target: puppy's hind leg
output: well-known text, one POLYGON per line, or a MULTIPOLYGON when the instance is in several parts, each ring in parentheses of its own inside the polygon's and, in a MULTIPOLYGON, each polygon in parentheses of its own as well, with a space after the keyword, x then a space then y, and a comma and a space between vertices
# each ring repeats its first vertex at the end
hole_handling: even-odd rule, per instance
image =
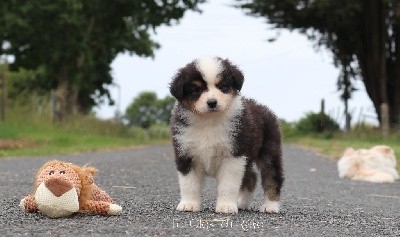
POLYGON ((248 163, 246 166, 246 170, 243 178, 239 194, 238 204, 238 208, 241 210, 250 210, 253 199, 255 189, 257 180, 257 176, 253 168, 253 167, 252 163, 248 163))
POLYGON ((282 186, 284 181, 283 172, 282 160, 281 147, 278 145, 270 145, 266 144, 263 154, 260 158, 257 163, 261 173, 261 179, 264 192, 264 203, 260 208, 260 212, 271 213, 279 213, 280 195, 282 186))

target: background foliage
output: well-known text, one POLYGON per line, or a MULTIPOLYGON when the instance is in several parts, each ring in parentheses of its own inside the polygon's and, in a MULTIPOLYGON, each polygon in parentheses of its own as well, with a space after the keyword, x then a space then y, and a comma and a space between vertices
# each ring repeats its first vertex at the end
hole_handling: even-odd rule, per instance
POLYGON ((166 96, 166 97, 162 99, 158 99, 156 93, 152 92, 141 92, 137 97, 133 99, 133 101, 127 108, 125 114, 125 118, 129 125, 139 126, 146 129, 155 124, 159 124, 168 125, 170 120, 171 115, 171 111, 175 102, 174 98, 170 96, 166 96))
POLYGON ((54 89, 60 109, 60 120, 68 114, 89 113, 92 107, 101 103, 106 99, 113 104, 108 88, 113 82, 110 64, 119 53, 127 53, 145 57, 154 56, 154 50, 161 46, 151 38, 151 33, 159 26, 164 24, 169 25, 176 23, 184 14, 188 10, 197 10, 196 6, 205 0, 182 0, 168 1, 146 0, 142 1, 122 0, 115 1, 99 0, 94 1, 74 0, 32 0, 28 1, 14 0, 0 1, 0 56, 4 54, 12 55, 15 60, 11 63, 11 69, 17 71, 21 68, 39 73, 34 77, 35 84, 28 78, 18 84, 24 84, 23 89, 28 88, 40 91, 54 89))
POLYGON ((342 98, 346 101, 354 90, 353 84, 355 79, 361 78, 374 105, 379 121, 382 122, 382 117, 387 116, 381 114, 381 106, 386 103, 389 107, 389 122, 392 127, 397 127, 399 123, 400 107, 400 0, 279 0, 238 0, 238 7, 242 8, 247 14, 265 18, 270 25, 277 29, 283 29, 296 30, 315 42, 317 47, 325 47, 332 52, 334 63, 342 72, 338 79, 338 87, 342 92, 342 98))

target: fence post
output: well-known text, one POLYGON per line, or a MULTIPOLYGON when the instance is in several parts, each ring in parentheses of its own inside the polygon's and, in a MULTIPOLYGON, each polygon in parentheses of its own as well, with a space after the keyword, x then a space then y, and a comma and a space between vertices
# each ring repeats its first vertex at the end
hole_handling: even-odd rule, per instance
POLYGON ((321 131, 325 130, 326 123, 325 118, 325 100, 323 99, 321 99, 320 110, 320 123, 321 131))
POLYGON ((383 139, 387 139, 389 136, 390 125, 389 124, 389 108, 387 103, 382 103, 380 108, 381 112, 381 123, 382 135, 383 139))

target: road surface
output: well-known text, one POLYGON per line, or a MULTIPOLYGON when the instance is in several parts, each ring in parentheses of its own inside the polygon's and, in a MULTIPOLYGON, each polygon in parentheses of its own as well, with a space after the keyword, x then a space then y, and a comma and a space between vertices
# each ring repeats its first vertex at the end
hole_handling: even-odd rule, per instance
POLYGON ((179 192, 171 147, 166 145, 135 149, 61 156, 46 157, 0 158, 0 236, 161 236, 322 236, 400 236, 400 182, 393 184, 376 184, 338 179, 335 161, 328 158, 318 157, 310 152, 293 145, 285 145, 284 150, 284 160, 286 179, 283 191, 281 214, 264 214, 256 212, 261 202, 261 188, 258 184, 253 211, 241 211, 236 215, 214 214, 216 190, 215 180, 207 179, 203 197, 202 211, 198 213, 182 213, 174 210, 179 200, 179 192), (97 185, 106 190, 123 209, 122 216, 106 217, 80 214, 60 219, 50 219, 38 213, 24 213, 18 207, 20 200, 32 191, 34 177, 37 170, 47 161, 52 159, 57 159, 82 165, 89 163, 100 170, 95 179, 97 185))

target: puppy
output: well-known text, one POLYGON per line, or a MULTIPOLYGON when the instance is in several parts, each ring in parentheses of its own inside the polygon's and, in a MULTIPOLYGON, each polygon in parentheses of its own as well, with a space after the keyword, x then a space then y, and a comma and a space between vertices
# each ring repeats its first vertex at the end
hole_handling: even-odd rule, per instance
POLYGON ((353 180, 357 180, 366 181, 377 183, 392 183, 399 178, 396 168, 396 160, 394 152, 389 146, 379 145, 380 146, 375 146, 370 149, 363 149, 355 150, 352 148, 347 148, 342 157, 338 162, 339 177, 344 178, 348 178, 353 180))
POLYGON ((220 213, 237 213, 239 209, 250 209, 256 184, 257 176, 254 169, 256 164, 261 173, 261 180, 264 191, 264 201, 260 209, 261 212, 278 213, 281 189, 284 180, 282 162, 281 132, 277 118, 268 108, 257 103, 253 100, 244 98, 239 93, 245 80, 241 71, 229 61, 217 58, 196 59, 179 70, 170 84, 170 92, 178 100, 172 112, 171 125, 172 136, 176 165, 178 171, 181 199, 176 210, 196 212, 200 210, 201 198, 201 193, 205 176, 214 176, 217 181, 217 198, 215 212, 220 213))

